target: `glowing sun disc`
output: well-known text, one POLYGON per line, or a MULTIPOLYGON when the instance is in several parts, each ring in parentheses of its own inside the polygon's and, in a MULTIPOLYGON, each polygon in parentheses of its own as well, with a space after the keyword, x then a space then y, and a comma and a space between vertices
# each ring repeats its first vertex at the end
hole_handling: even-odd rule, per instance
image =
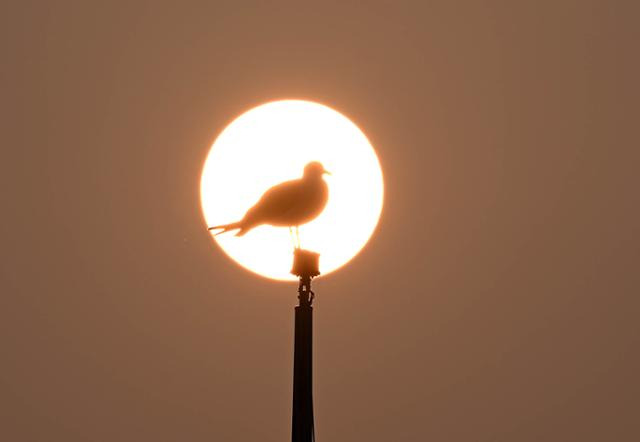
MULTIPOLYGON (((320 272, 325 275, 337 269, 352 259, 366 244, 378 223, 383 203, 383 181, 381 168, 373 147, 362 131, 346 117, 325 105, 303 100, 283 100, 264 104, 245 112, 229 124, 213 143, 204 166, 201 179, 201 203, 204 216, 208 227, 240 220, 248 209, 254 205, 265 191, 276 184, 301 177, 304 165, 312 161, 320 161, 332 175, 324 178, 329 187, 329 202, 319 217, 300 227, 301 247, 320 253, 320 272)), ((226 254, 243 267, 262 276, 279 280, 296 280, 290 273, 293 254, 293 244, 287 228, 261 225, 240 238, 228 233, 213 237, 226 254)))

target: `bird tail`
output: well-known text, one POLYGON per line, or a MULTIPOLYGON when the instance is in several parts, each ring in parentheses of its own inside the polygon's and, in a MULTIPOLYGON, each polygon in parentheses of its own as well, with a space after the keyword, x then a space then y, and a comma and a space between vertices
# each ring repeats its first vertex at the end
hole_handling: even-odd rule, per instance
POLYGON ((241 223, 242 222, 235 222, 233 223, 226 224, 210 227, 207 229, 210 231, 216 230, 220 230, 221 231, 215 233, 214 235, 216 236, 233 230, 240 229, 238 233, 239 236, 243 229, 241 223))

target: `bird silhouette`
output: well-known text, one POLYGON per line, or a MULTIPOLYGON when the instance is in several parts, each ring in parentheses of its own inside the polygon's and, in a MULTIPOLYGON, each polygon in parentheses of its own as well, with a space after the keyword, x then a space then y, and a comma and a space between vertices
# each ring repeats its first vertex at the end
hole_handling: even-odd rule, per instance
POLYGON ((235 236, 242 236, 257 226, 266 224, 274 226, 296 228, 315 219, 325 208, 328 198, 328 187, 323 178, 323 174, 329 174, 320 162, 315 161, 307 164, 304 169, 302 178, 284 182, 274 186, 266 191, 254 206, 249 209, 240 221, 211 227, 207 230, 222 230, 215 235, 235 230, 239 230, 235 236))

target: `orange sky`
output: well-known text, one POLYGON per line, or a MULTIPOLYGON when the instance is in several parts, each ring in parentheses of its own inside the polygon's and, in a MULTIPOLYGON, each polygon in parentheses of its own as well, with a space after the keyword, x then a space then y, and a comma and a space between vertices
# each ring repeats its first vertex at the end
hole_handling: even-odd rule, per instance
POLYGON ((239 112, 268 100, 302 97, 328 104, 355 120, 376 148, 385 174, 385 207, 377 234, 348 268, 317 282, 315 304, 315 430, 318 441, 639 441, 637 419, 640 261, 638 178, 638 5, 624 1, 436 2, 189 2, 133 2, 13 2, 0 13, 2 142, 0 250, 0 392, 0 439, 10 441, 281 441, 290 439, 294 285, 267 281, 237 267, 213 245, 202 221, 199 199, 200 170, 213 139, 239 112))

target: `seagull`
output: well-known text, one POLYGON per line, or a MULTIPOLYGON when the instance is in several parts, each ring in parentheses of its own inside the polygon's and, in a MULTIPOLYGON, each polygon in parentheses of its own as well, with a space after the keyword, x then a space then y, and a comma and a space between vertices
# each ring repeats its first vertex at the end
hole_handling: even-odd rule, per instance
POLYGON ((284 182, 274 186, 267 190, 253 207, 248 210, 240 221, 209 227, 208 231, 221 230, 214 235, 217 235, 231 231, 238 230, 235 236, 242 236, 255 227, 265 224, 281 227, 289 227, 290 232, 295 226, 297 234, 299 225, 307 223, 319 216, 326 206, 328 198, 328 187, 323 178, 323 174, 329 174, 320 162, 314 161, 307 164, 304 169, 302 178, 284 182))

